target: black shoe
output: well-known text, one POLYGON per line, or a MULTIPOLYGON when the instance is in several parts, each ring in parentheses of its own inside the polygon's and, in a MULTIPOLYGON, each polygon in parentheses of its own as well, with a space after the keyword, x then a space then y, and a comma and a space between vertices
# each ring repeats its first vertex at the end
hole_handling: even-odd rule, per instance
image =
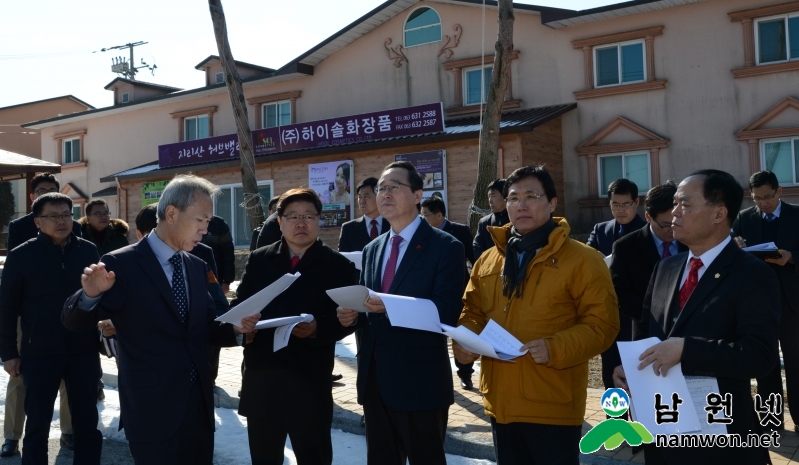
POLYGON ((461 378, 461 385, 462 389, 471 391, 474 387, 471 378, 461 378))
POLYGON ((105 399, 106 398, 104 393, 103 388, 99 387, 98 389, 97 396, 97 402, 103 402, 105 399))
POLYGON ((73 434, 66 434, 62 433, 60 438, 60 442, 61 446, 69 450, 74 450, 74 439, 73 434))
POLYGON ((4 443, 0 449, 0 457, 10 457, 15 455, 19 452, 18 447, 19 440, 6 439, 4 443))
POLYGON ((335 382, 339 381, 344 378, 342 374, 332 374, 331 377, 332 381, 335 382))

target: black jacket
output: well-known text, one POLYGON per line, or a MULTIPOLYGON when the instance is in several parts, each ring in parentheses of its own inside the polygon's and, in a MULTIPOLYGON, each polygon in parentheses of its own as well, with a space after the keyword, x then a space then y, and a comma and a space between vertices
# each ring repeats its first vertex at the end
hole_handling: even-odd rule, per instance
POLYGON ((498 213, 492 213, 481 218, 478 224, 477 232, 473 240, 473 254, 475 260, 479 258, 482 253, 495 245, 491 236, 487 230, 487 226, 503 226, 509 222, 507 210, 504 210, 498 213))
POLYGON ((0 357, 3 361, 20 357, 17 348, 17 318, 21 316, 22 334, 22 352, 27 356, 52 355, 76 355, 97 351, 97 329, 69 332, 61 323, 61 310, 66 299, 81 288, 81 276, 84 268, 99 261, 100 257, 94 244, 73 235, 66 247, 57 246, 47 235, 40 235, 35 239, 31 239, 9 253, 5 264, 0 292, 0 357))
MULTIPOLYGON (((372 241, 370 236, 364 223, 366 217, 362 216, 345 223, 341 227, 338 248, 338 252, 349 252, 362 251, 365 246, 372 241)), ((382 219, 381 230, 381 234, 389 231, 390 225, 387 220, 382 219)))
POLYGON ((96 234, 89 223, 87 217, 83 217, 77 222, 81 224, 83 238, 93 243, 98 248, 98 252, 101 256, 128 245, 129 243, 127 236, 129 231, 129 227, 127 223, 120 219, 111 219, 105 230, 105 234, 101 244, 95 237, 96 234))
POLYGON ((235 256, 233 240, 230 229, 224 220, 217 216, 213 216, 208 226, 208 232, 202 237, 202 242, 212 248, 217 268, 217 276, 220 284, 231 284, 235 279, 235 256))
MULTIPOLYGON (((470 230, 468 226, 447 220, 444 227, 442 230, 450 234, 463 244, 464 248, 464 259, 473 265, 475 261, 475 258, 473 250, 473 239, 470 230)), ((468 268, 465 268, 464 281, 464 292, 469 279, 469 272, 468 268)))
POLYGON ((252 251, 265 246, 270 245, 278 241, 282 238, 282 233, 279 225, 277 213, 272 213, 262 224, 260 228, 254 231, 253 235, 258 237, 253 241, 251 241, 251 251, 252 251))
MULTIPOLYGON (((604 222, 597 223, 590 234, 586 244, 601 252, 605 256, 611 255, 614 242, 616 241, 617 221, 615 219, 604 222)), ((637 214, 635 218, 625 225, 625 235, 640 229, 649 224, 637 214)))
MULTIPOLYGON (((7 250, 10 251, 30 239, 37 237, 39 231, 34 222, 34 218, 32 212, 14 220, 9 223, 8 228, 7 250)), ((76 221, 73 220, 73 233, 78 237, 82 237, 81 225, 76 221)))

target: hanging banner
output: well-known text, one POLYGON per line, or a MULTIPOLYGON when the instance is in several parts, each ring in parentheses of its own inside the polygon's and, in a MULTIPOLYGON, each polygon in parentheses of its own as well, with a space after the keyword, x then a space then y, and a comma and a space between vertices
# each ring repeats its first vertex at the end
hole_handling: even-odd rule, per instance
POLYGON ((348 160, 323 163, 309 164, 309 188, 315 191, 322 202, 322 212, 320 220, 321 227, 326 228, 337 227, 350 220, 354 217, 354 207, 353 162, 348 160))
POLYGON ((395 155, 395 161, 407 161, 413 164, 424 179, 423 196, 423 200, 435 196, 442 198, 449 212, 447 201, 446 154, 444 150, 437 150, 435 151, 429 151, 395 155))
POLYGON ((142 183, 142 202, 141 200, 142 207, 152 204, 157 204, 165 188, 169 181, 157 181, 155 182, 146 182, 142 183))
POLYGON ((210 162, 228 159, 238 159, 240 147, 237 134, 226 135, 194 140, 171 144, 162 145, 158 147, 159 153, 159 166, 162 168, 176 166, 210 162))

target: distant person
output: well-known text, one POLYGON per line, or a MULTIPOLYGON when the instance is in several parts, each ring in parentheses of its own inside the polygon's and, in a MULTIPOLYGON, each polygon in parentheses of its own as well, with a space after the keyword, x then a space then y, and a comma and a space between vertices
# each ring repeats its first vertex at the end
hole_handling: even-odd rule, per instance
MULTIPOLYGON (((250 252, 254 251, 257 247, 258 238, 261 231, 266 222, 266 218, 258 228, 254 229, 251 238, 250 248, 250 252)), ((280 196, 274 196, 268 201, 266 216, 267 214, 267 219, 276 213, 278 199, 279 201, 280 196)))
POLYGON ((84 238, 95 244, 100 254, 103 255, 128 245, 128 240, 127 235, 129 231, 129 226, 125 221, 116 218, 112 219, 110 213, 106 200, 100 199, 95 199, 86 204, 85 210, 87 215, 79 220, 82 226, 83 239, 84 238))
POLYGON ((606 256, 611 255, 613 243, 618 239, 632 232, 640 229, 647 224, 636 212, 639 202, 637 185, 632 181, 625 179, 617 179, 609 185, 607 193, 613 218, 615 219, 596 224, 590 234, 587 244, 606 256))
POLYGON ((235 256, 233 240, 230 229, 224 219, 218 216, 213 216, 208 226, 207 232, 202 239, 202 243, 207 245, 212 249, 217 266, 217 271, 216 275, 222 288, 226 294, 229 290, 229 286, 235 279, 235 256))
POLYGON ((381 234, 389 230, 390 226, 387 220, 382 217, 378 210, 376 199, 377 178, 371 177, 365 179, 358 184, 356 191, 358 207, 363 216, 342 224, 338 246, 338 252, 345 252, 362 251, 365 246, 381 234))
POLYGON ((495 179, 488 187, 487 196, 491 213, 481 218, 478 224, 477 232, 473 241, 473 250, 475 259, 478 259, 484 251, 494 246, 493 240, 487 230, 488 226, 502 227, 509 222, 504 195, 505 179, 495 179))

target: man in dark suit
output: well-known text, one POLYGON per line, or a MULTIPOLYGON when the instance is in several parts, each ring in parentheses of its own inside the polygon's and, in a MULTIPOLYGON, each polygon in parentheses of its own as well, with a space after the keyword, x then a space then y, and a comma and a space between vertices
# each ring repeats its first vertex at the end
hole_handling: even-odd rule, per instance
MULTIPOLYGON (((799 318, 799 277, 793 257, 799 256, 799 207, 780 200, 782 190, 775 174, 769 171, 762 171, 751 175, 749 182, 751 195, 756 205, 742 211, 733 223, 732 235, 739 239, 741 246, 751 246, 774 241, 783 257, 776 259, 766 259, 779 278, 781 290, 780 341, 786 376, 788 399, 799 399, 799 318)), ((764 399, 772 393, 777 394, 784 398, 780 364, 778 360, 772 371, 765 376, 757 379, 759 393, 764 399)), ((795 425, 799 425, 799 402, 796 402, 795 408, 791 408, 791 415, 795 425)), ((778 429, 784 429, 784 415, 780 412, 779 417, 781 425, 778 429)))
MULTIPOLYGON (((610 271, 619 302, 620 330, 615 342, 632 340, 634 321, 640 320, 645 293, 653 270, 658 261, 681 252, 687 251, 687 247, 675 241, 671 229, 673 198, 677 187, 671 180, 663 184, 655 187, 650 190, 644 200, 645 218, 649 225, 627 235, 614 243, 610 271)), ((605 388, 614 388, 612 375, 615 367, 621 364, 618 346, 614 343, 608 350, 602 353, 602 375, 605 388)))
MULTIPOLYGON (((475 261, 472 244, 473 244, 473 239, 468 226, 450 221, 446 218, 446 207, 444 201, 439 197, 430 197, 421 203, 422 207, 421 214, 430 225, 434 227, 450 234, 463 244, 465 253, 464 256, 464 263, 467 261, 473 265, 475 261)), ((463 390, 469 390, 473 389, 473 382, 471 378, 474 372, 473 363, 462 364, 458 360, 454 360, 463 390)), ((465 269, 463 291, 465 291, 469 278, 469 274, 468 269, 465 269)))
POLYGON ((338 252, 347 252, 362 251, 367 244, 389 229, 389 223, 379 213, 376 201, 376 194, 377 178, 369 177, 360 182, 356 189, 358 207, 363 216, 342 224, 338 246, 338 252))
POLYGON ((120 342, 118 361, 121 411, 120 428, 124 428, 136 464, 212 464, 214 422, 212 385, 206 347, 242 345, 244 333, 250 333, 261 315, 257 314, 241 320, 241 328, 215 322, 216 307, 206 288, 207 279, 205 262, 188 253, 202 240, 213 213, 212 197, 219 189, 207 180, 191 175, 181 175, 174 178, 166 187, 158 205, 158 226, 140 242, 115 251, 102 257, 102 261, 85 269, 82 279, 83 288, 65 302, 62 320, 69 330, 95 328, 98 320, 112 318, 120 342))
POLYGON ((483 252, 495 245, 491 236, 488 232, 487 227, 490 226, 501 227, 508 223, 509 219, 504 195, 505 179, 497 179, 489 185, 487 195, 489 203, 492 213, 481 218, 473 241, 473 251, 475 259, 479 259, 483 252))
MULTIPOLYGON (((716 377, 721 395, 733 396, 732 423, 727 425, 727 433, 745 436, 761 432, 750 391, 750 378, 765 376, 777 361, 779 325, 779 285, 774 272, 761 260, 741 250, 730 238, 729 230, 742 204, 743 190, 730 174, 716 170, 702 170, 694 173, 680 183, 674 198, 672 229, 674 238, 687 246, 689 251, 663 259, 655 267, 644 302, 643 316, 637 340, 653 336, 663 341, 641 353, 639 369, 653 369, 656 374, 665 376, 668 370, 680 363, 683 375, 716 377)), ((691 448, 687 447, 662 448, 646 445, 646 464, 728 463, 753 464, 771 463, 766 447, 691 448)), ((613 375, 617 387, 628 389, 623 367, 617 367, 613 375)), ((693 408, 687 399, 682 408, 693 408)))
POLYGON ((614 219, 596 224, 590 234, 587 244, 601 252, 605 256, 612 254, 612 247, 614 242, 625 235, 640 229, 647 224, 636 212, 639 204, 638 187, 634 182, 622 178, 614 181, 609 185, 607 194, 614 219))
MULTIPOLYGON (((443 447, 449 407, 454 401, 452 378, 446 337, 442 334, 391 326, 380 298, 370 298, 364 303, 370 313, 362 314, 349 309, 338 309, 338 317, 344 327, 355 325, 363 329, 358 368, 358 402, 363 405, 366 419, 367 461, 369 465, 404 465, 407 458, 411 465, 428 464, 444 465, 446 461, 443 447)), ((371 289, 385 293, 428 299, 436 305, 441 323, 454 325, 462 308, 462 279, 465 267, 463 246, 452 236, 434 228, 420 218, 417 207, 422 197, 423 179, 410 162, 396 162, 385 167, 378 184, 378 209, 391 225, 391 231, 365 247, 360 283, 371 289)))

